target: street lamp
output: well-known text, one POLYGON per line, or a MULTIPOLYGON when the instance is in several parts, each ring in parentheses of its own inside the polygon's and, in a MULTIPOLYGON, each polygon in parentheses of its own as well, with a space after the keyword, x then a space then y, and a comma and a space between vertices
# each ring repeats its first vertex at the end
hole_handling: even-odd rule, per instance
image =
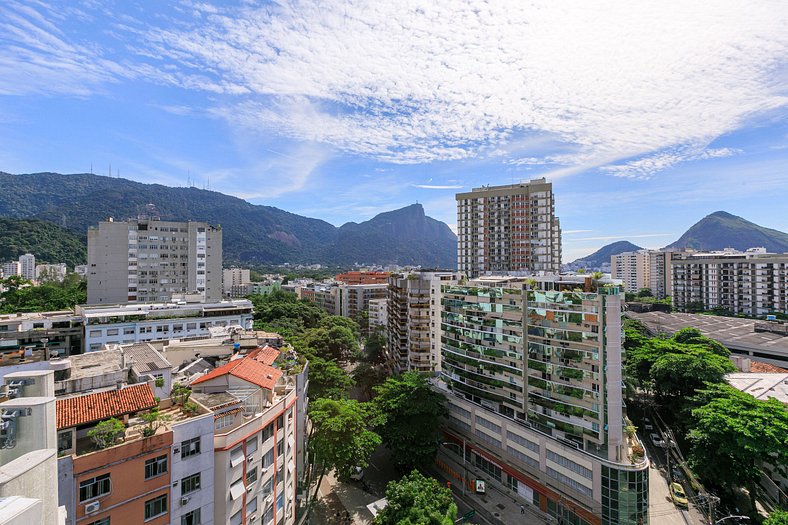
MULTIPOLYGON (((463 470, 463 481, 462 479, 463 495, 467 494, 466 493, 467 474, 466 459, 466 443, 464 438, 462 438, 462 450, 461 450, 463 470)), ((459 447, 461 446, 457 443, 452 441, 447 441, 440 443, 445 446, 452 445, 459 447)))

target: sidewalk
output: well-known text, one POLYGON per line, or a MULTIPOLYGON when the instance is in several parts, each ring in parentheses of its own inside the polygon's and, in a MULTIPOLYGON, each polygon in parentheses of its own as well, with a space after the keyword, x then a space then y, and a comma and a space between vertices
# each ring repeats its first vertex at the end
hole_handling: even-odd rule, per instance
POLYGON ((450 482, 452 490, 456 497, 465 503, 476 511, 476 515, 489 525, 509 525, 519 523, 525 523, 537 525, 555 525, 555 520, 541 511, 533 505, 514 495, 509 493, 488 475, 482 473, 470 464, 463 465, 447 454, 439 452, 437 459, 447 465, 456 472, 461 472, 465 469, 469 477, 475 477, 486 480, 487 494, 477 494, 466 486, 464 496, 462 483, 434 464, 424 469, 431 475, 443 483, 450 482), (525 507, 525 514, 521 514, 521 505, 525 507))

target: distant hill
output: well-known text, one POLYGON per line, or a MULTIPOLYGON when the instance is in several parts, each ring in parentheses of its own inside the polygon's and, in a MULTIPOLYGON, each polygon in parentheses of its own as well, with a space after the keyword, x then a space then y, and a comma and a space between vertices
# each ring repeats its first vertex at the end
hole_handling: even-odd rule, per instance
POLYGON ((54 224, 38 220, 32 220, 0 218, 0 262, 15 260, 22 254, 31 253, 35 255, 37 263, 66 263, 69 269, 73 270, 73 266, 86 263, 86 248, 83 240, 77 235, 54 224))
POLYGON ((445 224, 427 217, 419 204, 395 211, 384 213, 368 221, 348 224, 338 228, 322 220, 304 217, 274 207, 257 205, 218 192, 191 188, 176 188, 90 174, 71 174, 43 173, 16 175, 0 172, 0 217, 39 219, 59 224, 84 239, 87 228, 110 216, 122 220, 148 212, 170 220, 198 220, 222 226, 224 259, 230 263, 265 264, 298 263, 345 264, 353 262, 383 264, 397 263, 448 268, 456 268, 456 237, 445 224))
POLYGON ((628 241, 617 241, 601 248, 595 252, 587 256, 578 259, 569 264, 571 267, 576 268, 596 269, 600 267, 604 264, 610 264, 611 256, 626 252, 641 250, 642 248, 628 241))
POLYGON ((675 242, 667 246, 667 248, 692 248, 698 250, 721 250, 727 247, 731 247, 742 251, 754 247, 765 247, 768 252, 781 253, 788 252, 788 234, 780 231, 763 227, 739 217, 723 211, 717 211, 705 217, 691 227, 675 242))

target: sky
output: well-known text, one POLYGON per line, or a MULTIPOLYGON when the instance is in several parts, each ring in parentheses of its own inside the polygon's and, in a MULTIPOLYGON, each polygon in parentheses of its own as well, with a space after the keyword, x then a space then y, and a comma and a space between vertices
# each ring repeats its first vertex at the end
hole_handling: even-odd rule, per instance
POLYGON ((768 227, 788 231, 788 4, 781 0, 599 2, 567 1, 345 1, 311 2, 81 1, 5 0, 0 3, 0 171, 109 174, 143 182, 205 187, 339 225, 419 202, 428 215, 456 226, 455 194, 484 185, 508 184, 543 177, 552 181, 562 227, 565 263, 622 238, 644 247, 664 247, 707 214, 721 209, 768 227))

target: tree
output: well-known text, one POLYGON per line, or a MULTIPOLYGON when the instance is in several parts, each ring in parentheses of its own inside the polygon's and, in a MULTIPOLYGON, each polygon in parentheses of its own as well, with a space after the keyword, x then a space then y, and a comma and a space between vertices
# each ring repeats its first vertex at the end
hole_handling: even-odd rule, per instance
POLYGON ((788 525, 788 512, 781 510, 774 510, 769 516, 766 520, 763 525, 788 525))
POLYGON ((386 358, 385 354, 386 338, 385 333, 381 330, 376 330, 368 336, 365 342, 364 350, 362 358, 363 361, 373 364, 383 364, 386 358))
POLYGON ((432 390, 425 376, 411 371, 398 376, 389 378, 382 384, 374 388, 377 397, 373 400, 378 420, 378 428, 384 443, 391 451, 396 465, 406 472, 418 466, 431 463, 436 453, 439 439, 439 431, 442 421, 448 414, 444 396, 432 390))
POLYGON ((686 327, 673 334, 672 339, 677 342, 683 344, 700 345, 705 347, 710 351, 718 355, 725 357, 730 357, 730 351, 723 345, 717 341, 703 335, 697 328, 690 327, 686 327))
POLYGON ((725 384, 710 385, 698 394, 698 402, 703 404, 692 411, 695 426, 689 433, 688 437, 691 444, 690 465, 705 481, 729 488, 744 486, 749 489, 753 509, 755 509, 756 488, 762 474, 762 463, 766 461, 779 465, 788 462, 788 408, 776 399, 762 401, 725 384))
POLYGON ((638 298, 649 297, 653 297, 653 295, 652 291, 648 288, 643 288, 638 291, 637 296, 638 298))
POLYGON ((72 309, 75 305, 85 303, 87 299, 86 288, 86 282, 74 274, 68 274, 64 282, 49 282, 36 286, 18 276, 12 276, 4 280, 0 279, 0 289, 5 288, 4 292, 0 293, 0 313, 32 312, 49 311, 72 309))
POLYGON ((170 396, 172 400, 175 404, 184 405, 189 401, 190 396, 192 392, 191 388, 187 386, 180 383, 175 383, 172 387, 171 391, 170 396))
POLYGON ((107 448, 114 445, 117 441, 125 432, 124 424, 119 420, 115 418, 112 418, 99 422, 95 427, 88 431, 88 435, 100 449, 107 448))
POLYGON ((143 429, 143 437, 149 437, 155 435, 156 431, 171 421, 171 416, 166 414, 161 414, 158 408, 154 408, 149 411, 140 415, 140 416, 146 425, 143 429))
POLYGON ((693 394, 707 383, 720 383, 724 381, 725 374, 737 370, 729 359, 710 352, 701 347, 687 347, 687 353, 668 353, 659 357, 654 363, 649 372, 656 391, 660 396, 684 398, 693 394))
POLYGON ((375 365, 366 362, 362 362, 353 371, 352 376, 356 383, 361 389, 368 400, 372 397, 375 387, 383 383, 387 377, 386 371, 375 365))
POLYGON ((336 400, 346 398, 348 394, 348 390, 354 385, 354 381, 347 372, 338 366, 335 361, 314 357, 309 361, 309 395, 310 399, 328 398, 336 400))
POLYGON ((334 359, 340 362, 346 361, 357 352, 358 348, 357 338, 349 328, 335 324, 329 327, 320 327, 306 332, 302 338, 307 352, 317 357, 329 360, 334 359))
POLYGON ((387 506, 374 518, 373 525, 452 525, 457 517, 457 508, 450 489, 441 485, 435 478, 427 478, 417 471, 413 471, 398 481, 390 481, 386 490, 387 506))
POLYGON ((359 325, 355 320, 341 316, 330 315, 325 317, 320 321, 319 326, 325 328, 330 329, 337 326, 349 329, 357 340, 360 336, 360 329, 359 325))
POLYGON ((369 429, 370 423, 370 414, 367 406, 354 400, 320 398, 309 403, 309 417, 313 426, 308 448, 314 456, 315 464, 320 464, 320 473, 317 483, 318 489, 325 472, 334 469, 340 479, 348 479, 357 466, 363 468, 367 466, 370 455, 381 442, 380 436, 369 429))

